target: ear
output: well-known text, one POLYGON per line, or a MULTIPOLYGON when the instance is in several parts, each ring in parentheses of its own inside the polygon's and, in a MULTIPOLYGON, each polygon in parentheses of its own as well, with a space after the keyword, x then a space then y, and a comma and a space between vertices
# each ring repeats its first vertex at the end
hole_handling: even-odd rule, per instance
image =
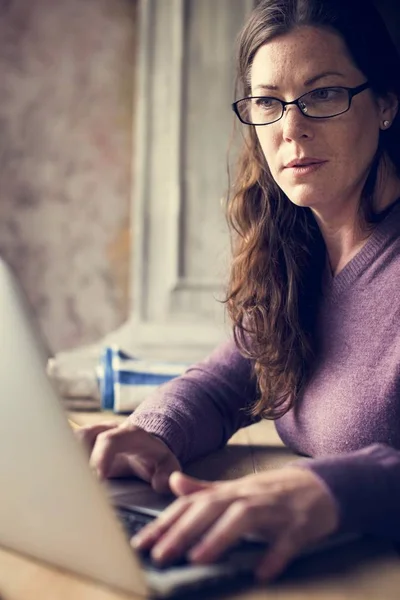
POLYGON ((399 100, 397 96, 393 93, 389 93, 385 96, 377 99, 380 127, 383 130, 388 129, 393 122, 397 114, 399 106, 399 100))

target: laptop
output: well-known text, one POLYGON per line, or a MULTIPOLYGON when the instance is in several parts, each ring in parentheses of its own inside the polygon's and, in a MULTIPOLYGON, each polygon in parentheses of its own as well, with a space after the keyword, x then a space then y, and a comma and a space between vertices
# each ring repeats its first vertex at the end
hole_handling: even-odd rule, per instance
POLYGON ((188 594, 199 588, 247 580, 257 559, 265 552, 266 546, 263 542, 245 540, 232 549, 217 564, 196 566, 182 560, 166 567, 157 567, 149 555, 137 553, 129 544, 130 536, 156 516, 172 499, 155 494, 146 483, 116 481, 110 489, 98 480, 89 467, 87 454, 75 438, 60 400, 45 373, 45 359, 37 334, 32 326, 23 296, 9 269, 0 260, 0 480, 2 484, 0 508, 0 545, 127 592, 159 598, 188 594), (144 501, 140 507, 129 502, 129 485, 143 486, 132 496, 138 500, 142 489, 144 501))

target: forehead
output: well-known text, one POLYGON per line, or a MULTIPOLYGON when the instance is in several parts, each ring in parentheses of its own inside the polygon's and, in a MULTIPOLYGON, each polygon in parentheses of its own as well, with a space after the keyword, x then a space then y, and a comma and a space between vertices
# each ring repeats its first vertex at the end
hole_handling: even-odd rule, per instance
POLYGON ((263 84, 275 85, 279 87, 300 82, 326 71, 336 71, 343 74, 344 78, 349 79, 360 72, 353 62, 342 38, 333 31, 322 28, 304 26, 283 35, 274 38, 259 48, 255 55, 250 74, 252 87, 263 84))

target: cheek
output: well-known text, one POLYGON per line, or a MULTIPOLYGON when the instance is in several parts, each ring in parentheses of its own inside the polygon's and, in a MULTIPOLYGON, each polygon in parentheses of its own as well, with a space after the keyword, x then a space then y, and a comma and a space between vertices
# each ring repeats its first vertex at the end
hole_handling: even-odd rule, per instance
POLYGON ((356 177, 364 174, 365 170, 369 167, 378 147, 379 139, 379 125, 375 124, 372 114, 371 119, 368 123, 365 119, 358 121, 348 122, 345 127, 342 127, 334 133, 329 141, 332 153, 335 158, 335 162, 342 167, 343 171, 349 175, 356 177))
POLYGON ((350 163, 368 163, 376 152, 379 140, 380 126, 379 115, 375 106, 371 101, 366 101, 338 118, 337 122, 333 119, 332 123, 327 123, 332 126, 331 135, 332 145, 337 154, 341 153, 350 159, 350 163))
POLYGON ((263 154, 266 161, 273 177, 274 177, 275 181, 278 175, 279 166, 282 161, 282 157, 280 156, 281 140, 282 138, 277 133, 265 132, 265 129, 257 133, 258 140, 263 154))

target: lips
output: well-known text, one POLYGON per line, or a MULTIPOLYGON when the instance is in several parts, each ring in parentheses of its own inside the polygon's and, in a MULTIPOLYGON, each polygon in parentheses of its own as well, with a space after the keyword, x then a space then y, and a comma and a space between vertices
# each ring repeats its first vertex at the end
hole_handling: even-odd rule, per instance
POLYGON ((288 168, 305 167, 318 164, 322 164, 323 163, 327 161, 325 161, 317 158, 309 157, 305 157, 301 158, 296 158, 292 160, 284 166, 284 168, 288 168))

